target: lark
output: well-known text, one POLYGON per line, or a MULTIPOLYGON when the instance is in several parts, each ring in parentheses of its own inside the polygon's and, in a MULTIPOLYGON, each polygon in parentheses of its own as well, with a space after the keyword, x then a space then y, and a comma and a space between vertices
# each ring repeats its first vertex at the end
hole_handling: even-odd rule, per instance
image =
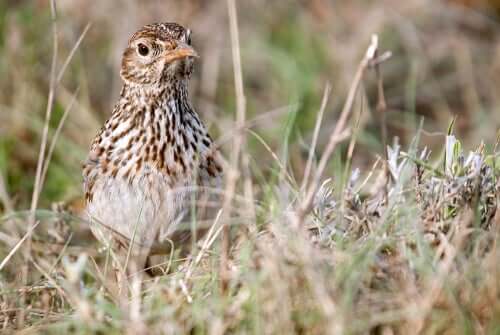
POLYGON ((85 199, 91 229, 96 238, 116 252, 135 248, 134 254, 142 256, 142 261, 147 257, 154 242, 168 238, 193 198, 193 192, 198 196, 201 188, 219 184, 222 172, 221 157, 204 125, 190 103, 188 96, 188 85, 197 54, 191 45, 191 31, 175 23, 158 23, 144 26, 131 37, 123 54, 120 74, 124 83, 118 100, 111 115, 95 138, 83 168, 85 199))

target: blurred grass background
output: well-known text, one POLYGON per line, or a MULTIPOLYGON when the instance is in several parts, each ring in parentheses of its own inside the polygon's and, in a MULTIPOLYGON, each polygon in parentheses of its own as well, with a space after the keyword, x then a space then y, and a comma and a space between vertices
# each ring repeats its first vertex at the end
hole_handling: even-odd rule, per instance
MULTIPOLYGON (((249 118, 263 117, 254 127, 274 149, 283 143, 284 123, 291 125, 289 157, 293 171, 302 172, 308 149, 303 143, 310 139, 324 86, 331 81, 333 92, 326 114, 325 127, 333 127, 353 74, 372 33, 380 34, 382 49, 393 51, 393 58, 383 66, 388 112, 389 139, 398 135, 404 145, 411 140, 420 121, 424 117, 423 144, 432 148, 443 140, 443 135, 452 117, 457 116, 457 133, 466 145, 476 145, 482 140, 492 143, 500 123, 500 67, 499 1, 428 1, 422 0, 396 1, 328 1, 324 0, 268 2, 261 0, 239 2, 239 26, 241 37, 244 79, 249 118)), ((59 0, 58 4, 60 67, 87 23, 92 25, 65 74, 57 91, 55 108, 51 125, 53 131, 78 86, 77 102, 66 122, 52 162, 41 198, 42 206, 47 206, 52 202, 79 198, 81 194, 80 164, 96 131, 109 115, 120 88, 119 65, 122 50, 130 34, 143 24, 159 21, 175 21, 191 28, 194 33, 194 45, 201 55, 190 89, 196 108, 211 127, 211 133, 227 142, 231 135, 231 122, 234 111, 234 89, 226 7, 224 2, 195 0, 183 1, 103 1, 90 4, 83 0, 59 0)), ((48 1, 4 1, 0 4, 0 169, 16 208, 26 208, 31 194, 48 91, 52 42, 50 14, 48 1)), ((382 150, 376 114, 363 112, 358 149, 354 158, 354 166, 369 165, 382 150)), ((250 149, 255 165, 266 166, 269 156, 260 154, 262 147, 250 138, 250 149)), ((375 105, 376 86, 374 80, 364 82, 363 94, 368 108, 375 105)), ((319 143, 320 150, 329 133, 324 131, 319 143)))

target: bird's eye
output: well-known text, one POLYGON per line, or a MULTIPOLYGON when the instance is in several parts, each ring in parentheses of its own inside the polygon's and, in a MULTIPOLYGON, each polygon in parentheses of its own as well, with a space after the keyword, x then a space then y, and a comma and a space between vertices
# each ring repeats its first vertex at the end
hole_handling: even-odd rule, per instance
POLYGON ((144 44, 143 43, 139 43, 138 45, 138 49, 137 49, 139 54, 142 56, 147 56, 149 52, 149 48, 144 44))

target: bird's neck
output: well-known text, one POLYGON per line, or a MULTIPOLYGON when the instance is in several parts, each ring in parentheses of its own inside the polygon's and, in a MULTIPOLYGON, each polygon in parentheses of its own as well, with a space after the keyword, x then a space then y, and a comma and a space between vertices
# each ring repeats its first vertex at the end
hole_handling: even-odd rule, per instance
MULTIPOLYGON (((197 126, 202 126, 201 122, 189 102, 187 85, 187 81, 181 82, 177 81, 167 85, 159 85, 151 87, 127 84, 124 85, 121 92, 121 98, 116 106, 112 116, 110 125, 126 120, 130 121, 130 127, 140 130, 151 130, 157 133, 164 134, 178 132, 188 132, 197 126)), ((111 132, 120 131, 116 129, 111 132)))
POLYGON ((123 102, 127 104, 131 104, 136 106, 146 108, 159 106, 157 105, 173 102, 177 104, 184 103, 187 105, 188 99, 188 84, 187 80, 178 80, 178 81, 167 83, 160 85, 141 85, 130 83, 125 83, 122 88, 120 95, 123 102))

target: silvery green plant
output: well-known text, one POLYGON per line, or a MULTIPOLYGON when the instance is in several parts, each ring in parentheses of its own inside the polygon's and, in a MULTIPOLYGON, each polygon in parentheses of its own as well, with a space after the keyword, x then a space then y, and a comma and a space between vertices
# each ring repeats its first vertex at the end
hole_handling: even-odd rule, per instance
MULTIPOLYGON (((437 227, 446 228, 452 219, 467 209, 472 210, 480 227, 486 229, 490 227, 499 204, 500 188, 500 161, 498 153, 487 154, 483 143, 477 149, 466 154, 461 144, 454 135, 450 134, 445 139, 444 156, 436 168, 430 161, 431 152, 426 148, 413 154, 402 152, 397 142, 387 148, 387 173, 384 178, 380 178, 371 185, 371 191, 366 190, 370 184, 365 181, 360 182, 360 169, 353 170, 345 186, 340 199, 336 199, 331 178, 325 180, 320 187, 315 198, 313 214, 313 220, 319 232, 319 240, 330 241, 333 236, 345 236, 353 232, 355 237, 365 235, 387 212, 388 207, 393 209, 404 203, 401 208, 409 208, 418 207, 421 216, 408 216, 426 224, 438 223, 437 227), (410 183, 406 176, 413 169, 414 183, 410 183)), ((384 170, 372 171, 372 175, 384 176, 384 170)))
POLYGON ((416 177, 417 199, 422 211, 422 218, 427 221, 442 221, 456 217, 461 210, 466 209, 473 210, 481 227, 488 228, 495 214, 498 204, 499 191, 498 182, 498 170, 495 166, 496 153, 488 156, 485 152, 485 147, 483 143, 474 151, 469 152, 466 156, 461 144, 453 134, 446 137, 443 163, 442 169, 434 169, 430 168, 428 155, 422 155, 416 163, 416 177))

